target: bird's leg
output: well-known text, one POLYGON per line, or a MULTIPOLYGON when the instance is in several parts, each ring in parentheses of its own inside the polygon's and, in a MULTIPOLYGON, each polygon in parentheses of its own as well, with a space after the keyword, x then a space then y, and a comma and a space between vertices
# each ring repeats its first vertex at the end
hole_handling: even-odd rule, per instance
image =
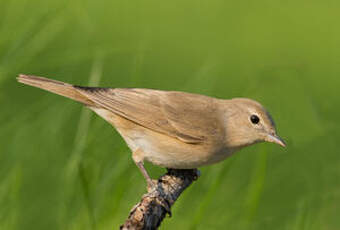
POLYGON ((140 170, 145 179, 146 179, 148 187, 148 190, 152 189, 156 189, 157 186, 156 185, 152 180, 148 174, 144 166, 143 161, 144 157, 143 155, 143 151, 139 149, 138 149, 132 153, 132 157, 135 163, 140 170))
MULTIPOLYGON (((144 154, 142 150, 140 149, 138 149, 132 153, 132 157, 135 163, 145 178, 147 182, 147 186, 148 194, 143 195, 145 196, 149 196, 150 198, 150 194, 157 190, 157 184, 151 179, 146 170, 143 163, 144 158, 144 154)), ((161 196, 158 196, 156 197, 158 201, 164 208, 171 217, 171 211, 169 203, 165 198, 161 196)))

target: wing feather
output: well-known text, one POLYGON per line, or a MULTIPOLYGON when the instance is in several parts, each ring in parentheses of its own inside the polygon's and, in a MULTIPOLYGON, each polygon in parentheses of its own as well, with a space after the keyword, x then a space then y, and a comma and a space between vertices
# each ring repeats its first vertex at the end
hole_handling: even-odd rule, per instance
POLYGON ((145 89, 125 89, 97 88, 75 87, 78 91, 86 96, 98 105, 112 112, 149 129, 171 136, 180 140, 186 143, 198 144, 215 139, 222 134, 223 130, 219 125, 218 108, 213 98, 201 95, 180 92, 145 89))

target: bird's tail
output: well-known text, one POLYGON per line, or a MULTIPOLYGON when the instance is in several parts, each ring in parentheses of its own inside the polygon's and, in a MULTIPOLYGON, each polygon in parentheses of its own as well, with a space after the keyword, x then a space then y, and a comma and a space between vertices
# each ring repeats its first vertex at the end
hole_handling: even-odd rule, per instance
POLYGON ((20 74, 17 78, 18 82, 28 85, 40 88, 54 93, 62 96, 70 98, 74 100, 82 103, 86 105, 92 105, 95 103, 94 102, 90 100, 84 95, 79 92, 73 85, 66 83, 41 77, 20 74))

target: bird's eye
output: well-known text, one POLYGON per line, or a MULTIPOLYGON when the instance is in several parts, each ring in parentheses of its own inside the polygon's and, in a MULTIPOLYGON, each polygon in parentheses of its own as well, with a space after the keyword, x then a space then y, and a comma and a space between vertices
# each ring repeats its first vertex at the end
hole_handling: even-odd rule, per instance
POLYGON ((253 124, 258 124, 260 120, 258 116, 256 115, 251 115, 250 119, 253 124))

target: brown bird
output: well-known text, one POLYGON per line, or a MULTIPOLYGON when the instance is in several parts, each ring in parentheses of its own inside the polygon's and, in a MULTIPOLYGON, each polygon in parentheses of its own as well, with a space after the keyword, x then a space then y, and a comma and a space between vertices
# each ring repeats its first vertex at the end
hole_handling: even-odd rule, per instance
POLYGON ((22 83, 40 88, 70 98, 83 104, 95 112, 115 127, 132 151, 132 158, 146 179, 149 186, 155 187, 143 165, 144 160, 159 166, 176 169, 191 169, 215 163, 223 160, 241 148, 263 141, 272 142, 285 147, 284 141, 277 135, 273 119, 261 104, 253 100, 245 98, 236 98, 228 100, 215 98, 202 95, 175 91, 164 91, 151 89, 82 87, 40 77, 23 75, 19 75, 18 81, 22 83))

